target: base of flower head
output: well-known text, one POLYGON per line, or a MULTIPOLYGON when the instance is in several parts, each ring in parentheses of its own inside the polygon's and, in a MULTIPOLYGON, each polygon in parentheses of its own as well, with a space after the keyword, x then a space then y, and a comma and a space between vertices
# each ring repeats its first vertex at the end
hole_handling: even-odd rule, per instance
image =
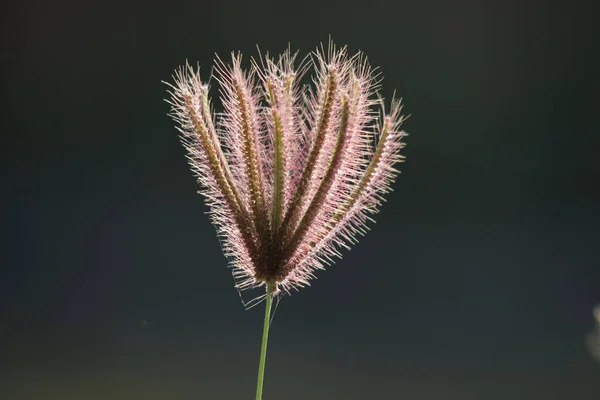
POLYGON ((286 272, 281 266, 277 265, 269 265, 267 264, 263 266, 256 266, 254 273, 254 279, 259 282, 270 283, 278 283, 284 281, 289 273, 289 271, 286 272))

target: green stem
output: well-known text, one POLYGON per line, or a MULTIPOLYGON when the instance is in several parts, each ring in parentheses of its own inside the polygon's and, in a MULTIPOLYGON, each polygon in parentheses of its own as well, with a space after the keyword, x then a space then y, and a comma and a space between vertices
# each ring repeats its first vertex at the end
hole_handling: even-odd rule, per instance
POLYGON ((269 327, 270 325, 270 319, 272 300, 272 294, 275 287, 275 283, 267 283, 267 293, 265 315, 264 321, 261 351, 258 375, 257 387, 256 396, 256 400, 262 400, 262 396, 264 376, 266 357, 269 327))

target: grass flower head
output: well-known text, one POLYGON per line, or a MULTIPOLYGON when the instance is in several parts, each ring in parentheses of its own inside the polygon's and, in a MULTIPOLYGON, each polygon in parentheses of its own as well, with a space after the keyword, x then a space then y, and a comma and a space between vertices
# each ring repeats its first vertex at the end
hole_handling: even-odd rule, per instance
POLYGON ((201 80, 199 71, 187 65, 176 72, 171 94, 172 116, 176 121, 192 167, 198 179, 227 256, 231 259, 238 288, 244 289, 273 283, 276 288, 286 291, 306 285, 313 276, 313 272, 331 262, 333 256, 339 256, 339 249, 355 243, 357 233, 365 233, 370 214, 376 213, 397 173, 394 165, 404 158, 400 154, 405 133, 399 129, 402 122, 400 101, 393 99, 388 113, 378 97, 379 79, 361 52, 349 57, 346 48, 337 49, 331 44, 328 51, 317 50, 296 67, 295 56, 288 51, 276 59, 266 56, 258 61, 254 60, 249 71, 242 70, 240 55, 233 54, 231 64, 216 59, 215 79, 219 83, 223 112, 215 119, 207 84, 201 80), (314 71, 313 85, 302 85, 301 80, 308 70, 314 71))

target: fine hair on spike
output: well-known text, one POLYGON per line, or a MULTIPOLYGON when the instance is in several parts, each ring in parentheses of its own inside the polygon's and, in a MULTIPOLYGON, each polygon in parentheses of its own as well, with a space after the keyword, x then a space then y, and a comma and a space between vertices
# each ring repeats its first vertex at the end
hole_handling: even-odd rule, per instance
MULTIPOLYGON (((398 164, 404 161, 403 150, 406 133, 400 129, 404 119, 400 100, 393 98, 386 104, 380 95, 382 75, 378 68, 372 68, 363 52, 349 54, 347 47, 336 47, 330 38, 327 48, 323 44, 302 59, 288 47, 279 57, 263 53, 245 63, 240 53, 233 53, 227 61, 216 56, 211 76, 217 84, 221 111, 215 114, 208 82, 201 79, 200 68, 187 64, 176 70, 169 87, 171 116, 175 121, 192 170, 197 179, 225 254, 229 261, 240 297, 243 291, 259 287, 273 287, 272 295, 279 295, 309 285, 317 270, 325 268, 368 231, 370 222, 385 200, 398 174, 398 164)), ((267 297, 263 295, 243 304, 249 309, 267 297)))

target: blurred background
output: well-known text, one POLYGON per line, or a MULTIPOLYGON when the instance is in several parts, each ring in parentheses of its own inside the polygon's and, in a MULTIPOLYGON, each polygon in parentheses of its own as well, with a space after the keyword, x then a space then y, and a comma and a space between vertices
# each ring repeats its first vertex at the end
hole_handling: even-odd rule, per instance
POLYGON ((264 399, 546 399, 600 399, 600 367, 587 352, 584 337, 593 328, 592 307, 600 301, 600 210, 597 107, 599 59, 597 21, 590 2, 492 1, 213 1, 169 2, 124 0, 95 2, 26 0, 2 4, 0 156, 0 397, 4 399, 252 399, 254 394, 264 308, 244 309, 186 160, 164 100, 172 71, 187 60, 199 63, 208 77, 215 52, 224 57, 236 49, 248 57, 260 51, 281 52, 290 43, 302 56, 330 37, 354 51, 363 50, 385 75, 383 94, 389 98, 395 90, 404 98, 408 136, 402 173, 369 235, 307 288, 281 300, 271 327, 264 399))

